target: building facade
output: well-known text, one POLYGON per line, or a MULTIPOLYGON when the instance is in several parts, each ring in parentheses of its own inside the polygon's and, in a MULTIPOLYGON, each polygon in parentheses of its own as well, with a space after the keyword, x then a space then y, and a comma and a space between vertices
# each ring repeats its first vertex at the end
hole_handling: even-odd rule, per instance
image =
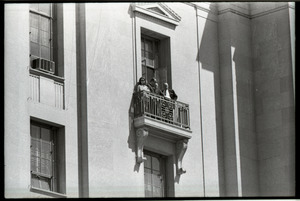
POLYGON ((190 197, 295 196, 295 79, 294 75, 295 61, 295 44, 294 4, 286 2, 266 3, 160 3, 69 3, 47 4, 5 4, 5 154, 5 198, 32 197, 190 197), (140 77, 145 77, 148 82, 155 76, 160 90, 166 82, 176 93, 179 99, 173 100, 151 92, 137 92, 136 88, 140 77))

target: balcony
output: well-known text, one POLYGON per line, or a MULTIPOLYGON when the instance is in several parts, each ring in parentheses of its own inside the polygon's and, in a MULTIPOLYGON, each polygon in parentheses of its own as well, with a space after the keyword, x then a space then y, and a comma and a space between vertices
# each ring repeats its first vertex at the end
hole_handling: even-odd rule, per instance
POLYGON ((188 140, 191 138, 190 118, 189 105, 181 102, 165 98, 165 97, 148 92, 142 91, 133 94, 134 113, 134 126, 136 130, 137 146, 137 162, 140 163, 146 159, 143 156, 143 149, 146 139, 148 135, 162 141, 166 141, 174 143, 176 151, 177 165, 178 169, 177 173, 180 174, 185 173, 182 167, 182 159, 187 147, 188 140))
POLYGON ((37 102, 45 104, 60 109, 64 109, 64 78, 63 78, 53 75, 34 69, 30 69, 30 97, 33 102, 37 102))
POLYGON ((178 128, 182 128, 185 130, 190 130, 189 107, 189 105, 181 102, 165 98, 163 96, 157 95, 153 93, 142 91, 143 92, 138 92, 134 94, 134 118, 144 117, 148 117, 159 122, 173 126, 178 128))

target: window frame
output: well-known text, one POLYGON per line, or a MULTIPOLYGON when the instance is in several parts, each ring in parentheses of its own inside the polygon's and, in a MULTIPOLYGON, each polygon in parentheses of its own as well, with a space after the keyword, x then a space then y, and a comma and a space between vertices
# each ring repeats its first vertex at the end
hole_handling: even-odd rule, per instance
MULTIPOLYGON (((65 139, 65 126, 55 123, 47 121, 46 120, 31 116, 30 118, 29 127, 30 132, 29 136, 30 146, 31 144, 31 125, 46 128, 44 127, 49 128, 53 130, 55 130, 54 137, 55 149, 55 153, 54 155, 55 161, 53 170, 55 170, 55 173, 53 175, 54 187, 53 191, 46 190, 41 188, 34 187, 31 183, 31 175, 32 175, 30 171, 28 172, 30 182, 29 184, 30 188, 30 192, 41 194, 52 197, 59 198, 65 198, 67 197, 66 192, 66 152, 65 148, 66 144, 65 139)), ((29 153, 30 155, 30 159, 29 163, 31 163, 31 153, 29 153)), ((31 152, 31 147, 29 147, 29 152, 31 152)), ((31 171, 31 164, 29 164, 30 168, 31 171)))
POLYGON ((145 77, 148 82, 153 78, 151 77, 157 77, 157 70, 159 67, 159 54, 158 50, 159 48, 159 40, 151 37, 147 35, 143 34, 141 34, 141 55, 142 61, 141 59, 142 72, 142 76, 145 77), (145 55, 146 53, 153 54, 153 65, 150 65, 147 61, 147 57, 145 56, 143 56, 143 54, 145 55), (146 42, 150 42, 152 47, 152 50, 150 51, 146 51, 145 45, 146 47, 146 42), (147 74, 149 73, 147 72, 151 72, 152 76, 147 74))
POLYGON ((145 71, 148 69, 153 69, 153 76, 151 77, 146 74, 148 83, 152 77, 155 77, 157 79, 159 86, 160 89, 163 89, 163 83, 166 82, 169 84, 169 88, 172 88, 172 72, 171 43, 171 37, 170 35, 166 35, 158 31, 158 32, 148 29, 144 27, 140 27, 140 31, 139 33, 140 35, 139 39, 140 39, 138 43, 140 48, 138 51, 140 55, 140 70, 140 75, 145 77, 145 71), (153 41, 153 43, 156 49, 157 50, 153 52, 156 54, 154 60, 154 66, 149 65, 145 65, 143 61, 144 60, 143 55, 143 43, 142 41, 144 37, 147 40, 153 41))
POLYGON ((30 163, 31 163, 30 167, 31 183, 31 187, 45 191, 56 192, 57 190, 57 180, 56 176, 57 172, 56 167, 56 137, 58 129, 58 128, 42 123, 33 121, 32 121, 30 123, 30 152, 30 163), (38 165, 41 170, 42 166, 41 161, 42 155, 42 150, 41 146, 42 140, 41 131, 42 127, 44 129, 48 129, 50 132, 50 138, 49 143, 50 141, 50 145, 51 159, 50 157, 51 163, 51 174, 50 176, 42 173, 43 172, 37 172, 32 170, 32 156, 33 158, 32 149, 32 140, 34 139, 38 139, 39 143, 40 150, 38 150, 40 156, 38 156, 40 159, 39 165, 38 165), (34 175, 39 178, 45 178, 46 180, 50 179, 50 190, 42 188, 41 184, 39 184, 39 187, 33 185, 33 181, 32 179, 33 175, 34 175), (40 129, 39 134, 39 138, 33 137, 33 132, 31 126, 35 126, 39 128, 40 129))
MULTIPOLYGON (((50 7, 50 15, 47 14, 47 13, 37 10, 30 6, 29 7, 29 13, 38 16, 38 49, 38 55, 34 55, 32 54, 31 45, 32 41, 31 40, 31 35, 30 36, 29 42, 30 42, 30 59, 31 61, 34 59, 40 58, 51 61, 54 61, 54 51, 53 53, 54 45, 54 41, 53 43, 54 35, 53 30, 54 10, 53 6, 55 6, 51 3, 47 3, 50 7), (42 48, 43 44, 42 43, 41 33, 41 28, 42 24, 41 21, 41 17, 46 18, 48 21, 49 19, 49 40, 49 59, 47 58, 42 57, 42 48)), ((30 23, 30 30, 31 28, 31 21, 30 23)), ((37 3, 38 6, 41 4, 37 3)), ((31 20, 31 15, 30 17, 30 22, 31 20)), ((29 33, 32 34, 31 33, 31 29, 29 33)))
MULTIPOLYGON (((162 185, 161 183, 162 191, 162 196, 160 197, 167 197, 167 184, 168 180, 166 172, 167 166, 167 156, 147 150, 144 150, 144 155, 146 158, 146 154, 147 155, 151 157, 151 166, 150 171, 151 169, 151 176, 153 171, 152 164, 152 158, 154 157, 158 159, 159 159, 159 163, 160 165, 159 170, 160 168, 159 173, 161 174, 162 178, 162 185)), ((146 190, 145 175, 145 171, 146 167, 144 162, 144 186, 145 198, 146 196, 146 190)), ((152 196, 150 197, 153 197, 153 183, 151 181, 152 196)))

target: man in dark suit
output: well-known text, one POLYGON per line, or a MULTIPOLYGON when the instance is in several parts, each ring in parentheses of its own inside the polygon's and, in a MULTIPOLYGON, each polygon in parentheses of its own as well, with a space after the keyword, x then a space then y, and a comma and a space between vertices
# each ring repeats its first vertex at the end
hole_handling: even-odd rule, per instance
MULTIPOLYGON (((170 102, 171 101, 163 101, 162 104, 162 116, 164 120, 165 121, 169 123, 173 124, 175 104, 170 102)), ((177 96, 174 90, 173 89, 169 89, 168 83, 164 83, 164 89, 159 93, 167 99, 171 99, 176 101, 177 100, 177 96)))
POLYGON ((156 78, 153 77, 150 81, 150 84, 149 82, 148 86, 150 90, 150 92, 157 94, 160 94, 160 92, 158 88, 158 84, 156 78))

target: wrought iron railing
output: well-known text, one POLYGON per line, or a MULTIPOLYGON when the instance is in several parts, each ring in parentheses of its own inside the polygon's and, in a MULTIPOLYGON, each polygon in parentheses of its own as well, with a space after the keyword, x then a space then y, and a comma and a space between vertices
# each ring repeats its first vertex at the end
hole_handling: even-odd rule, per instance
POLYGON ((144 91, 134 93, 133 97, 134 103, 134 117, 147 116, 157 120, 177 126, 186 129, 190 129, 189 106, 189 105, 181 102, 172 100, 156 94, 144 91))

